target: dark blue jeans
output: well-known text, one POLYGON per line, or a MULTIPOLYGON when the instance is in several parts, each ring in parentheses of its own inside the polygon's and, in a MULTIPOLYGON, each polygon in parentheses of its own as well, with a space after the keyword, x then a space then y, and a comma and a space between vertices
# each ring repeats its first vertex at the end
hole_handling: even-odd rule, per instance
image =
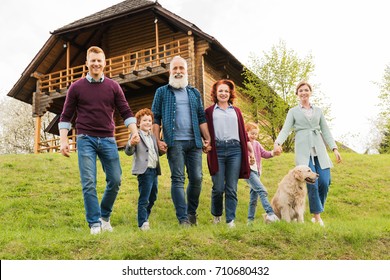
POLYGON ((216 141, 216 146, 218 161, 218 172, 212 176, 213 188, 212 186, 211 209, 212 216, 221 216, 223 212, 223 197, 225 194, 225 200, 226 222, 228 223, 235 219, 237 203, 238 202, 237 195, 237 187, 241 164, 241 159, 242 155, 240 142, 236 140, 230 140, 226 141, 216 141))
POLYGON ((153 206, 157 198, 158 188, 158 183, 157 168, 148 168, 144 174, 137 175, 138 183, 139 194, 138 205, 138 227, 141 227, 143 223, 147 221, 150 215, 153 206))
POLYGON ((309 203, 310 213, 315 214, 323 213, 324 209, 326 200, 329 189, 329 187, 331 180, 330 172, 330 168, 322 169, 319 162, 317 157, 314 157, 314 165, 311 159, 309 162, 309 166, 313 172, 319 173, 319 177, 314 184, 307 184, 308 196, 309 203))
POLYGON ((195 140, 182 140, 178 141, 176 139, 173 146, 168 148, 167 157, 171 172, 171 195, 176 211, 176 215, 179 222, 188 221, 188 214, 195 215, 199 204, 199 197, 201 192, 202 174, 202 149, 196 147, 195 140), (184 188, 185 179, 185 168, 187 169, 188 179, 188 185, 186 191, 186 198, 184 188))
POLYGON ((101 217, 109 220, 121 183, 121 175, 122 173, 116 141, 114 137, 109 137, 103 138, 97 137, 93 137, 86 135, 77 135, 77 147, 79 168, 80 174, 86 214, 86 219, 90 227, 101 224, 99 220, 101 217), (96 188, 97 180, 97 163, 96 165, 97 157, 99 158, 106 176, 106 187, 99 207, 99 205, 96 188))

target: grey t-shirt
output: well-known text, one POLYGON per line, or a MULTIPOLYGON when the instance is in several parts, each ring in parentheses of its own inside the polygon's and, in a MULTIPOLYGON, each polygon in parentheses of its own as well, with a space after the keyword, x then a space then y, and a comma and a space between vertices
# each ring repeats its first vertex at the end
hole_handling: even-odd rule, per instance
POLYGON ((175 130, 175 140, 190 140, 194 139, 194 135, 192 126, 190 108, 189 100, 186 88, 182 88, 178 89, 172 89, 175 95, 176 101, 176 106, 175 111, 176 109, 175 130))

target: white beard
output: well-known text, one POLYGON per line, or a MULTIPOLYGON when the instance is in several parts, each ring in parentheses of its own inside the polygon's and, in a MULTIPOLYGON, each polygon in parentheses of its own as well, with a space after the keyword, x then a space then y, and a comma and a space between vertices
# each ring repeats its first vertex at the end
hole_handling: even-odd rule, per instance
POLYGON ((173 87, 177 89, 184 88, 188 85, 188 74, 180 75, 182 74, 178 74, 174 75, 172 73, 169 77, 169 84, 173 87))

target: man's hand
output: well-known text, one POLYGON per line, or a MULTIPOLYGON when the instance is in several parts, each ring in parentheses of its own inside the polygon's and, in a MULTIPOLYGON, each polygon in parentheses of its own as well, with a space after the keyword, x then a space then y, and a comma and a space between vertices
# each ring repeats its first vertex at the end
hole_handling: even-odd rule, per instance
POLYGON ((138 133, 135 133, 131 135, 130 141, 130 145, 132 146, 136 146, 140 141, 140 137, 138 133))
POLYGON ((210 144, 210 141, 208 140, 204 140, 202 139, 203 144, 202 151, 205 153, 207 153, 212 150, 212 148, 210 144))
POLYGON ((166 143, 164 141, 158 140, 157 141, 158 147, 160 152, 165 153, 166 153, 168 148, 166 143))
POLYGON ((70 156, 70 151, 69 144, 68 140, 69 141, 67 136, 69 131, 67 130, 69 129, 60 129, 60 151, 63 156, 68 157, 70 156))
POLYGON ((70 150, 69 145, 67 141, 61 141, 60 150, 61 154, 66 157, 70 157, 70 150))

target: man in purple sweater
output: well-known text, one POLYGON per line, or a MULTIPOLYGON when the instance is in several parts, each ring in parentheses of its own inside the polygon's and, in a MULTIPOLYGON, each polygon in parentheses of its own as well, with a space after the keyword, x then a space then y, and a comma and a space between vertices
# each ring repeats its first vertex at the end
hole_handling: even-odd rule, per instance
POLYGON ((80 174, 86 214, 86 219, 89 224, 91 234, 98 234, 102 231, 113 231, 110 221, 112 209, 120 187, 122 173, 116 141, 114 137, 115 124, 113 116, 116 107, 124 121, 125 125, 130 128, 134 140, 139 143, 139 137, 135 118, 120 86, 117 82, 104 76, 103 71, 106 64, 104 52, 101 48, 95 46, 88 48, 86 65, 89 71, 86 77, 74 82, 69 88, 60 119, 59 127, 61 144, 60 151, 64 156, 69 157, 69 145, 67 136, 70 129, 73 116, 77 113, 76 123, 78 160, 80 174), (107 185, 102 199, 99 206, 96 188, 96 160, 98 156, 106 176, 107 185))

